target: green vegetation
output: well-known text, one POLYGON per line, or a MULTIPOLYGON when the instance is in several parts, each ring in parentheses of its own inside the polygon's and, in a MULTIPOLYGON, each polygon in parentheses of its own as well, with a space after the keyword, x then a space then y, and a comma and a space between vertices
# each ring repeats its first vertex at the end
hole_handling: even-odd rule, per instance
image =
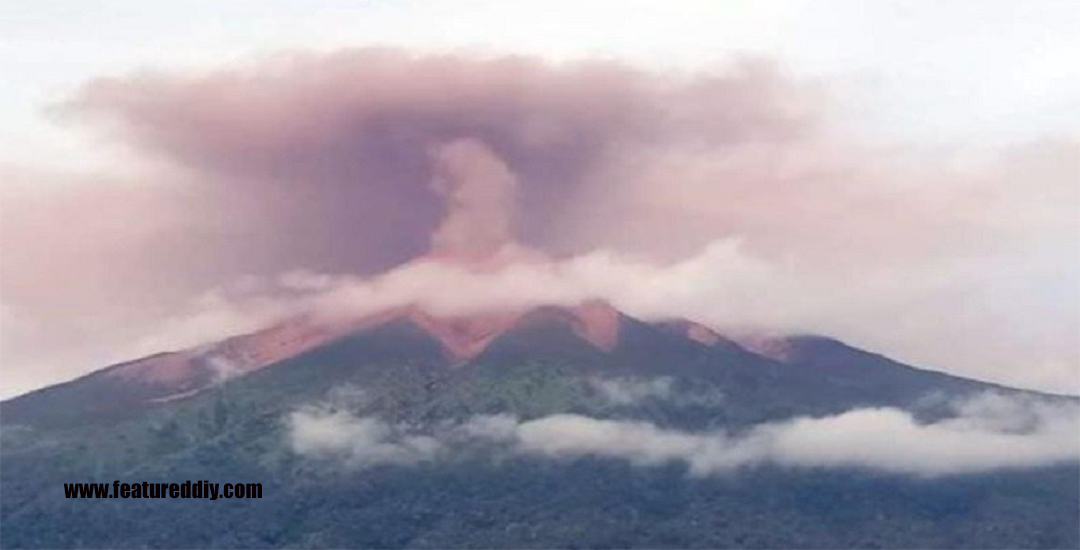
MULTIPOLYGON (((21 420, 0 426, 1 545, 6 548, 551 548, 890 548, 929 547, 982 548, 1075 548, 1080 546, 1080 469, 1073 466, 924 480, 849 470, 790 470, 761 466, 722 476, 695 478, 677 464, 643 467, 606 459, 549 460, 473 453, 410 465, 383 465, 359 469, 296 455, 288 446, 286 417, 296 409, 317 405, 434 431, 440 424, 481 414, 510 413, 524 419, 569 412, 605 418, 636 418, 688 429, 739 425, 787 415, 828 412, 864 402, 913 403, 926 384, 888 373, 915 389, 874 394, 883 385, 870 380, 861 391, 847 383, 838 389, 742 356, 722 356, 713 363, 677 350, 654 354, 652 375, 674 376, 674 387, 685 400, 644 399, 629 405, 608 402, 590 383, 611 373, 648 377, 647 364, 624 368, 572 357, 496 355, 453 368, 406 336, 381 334, 377 350, 368 337, 350 338, 181 400, 153 405, 126 415, 26 421, 17 408, 65 407, 47 392, 32 396, 32 405, 6 402, 0 412, 21 420), (113 480, 160 482, 192 480, 263 482, 263 500, 67 500, 62 483, 113 480), (395 356, 395 348, 416 351, 395 356)), ((973 383, 953 383, 964 390, 973 383)))

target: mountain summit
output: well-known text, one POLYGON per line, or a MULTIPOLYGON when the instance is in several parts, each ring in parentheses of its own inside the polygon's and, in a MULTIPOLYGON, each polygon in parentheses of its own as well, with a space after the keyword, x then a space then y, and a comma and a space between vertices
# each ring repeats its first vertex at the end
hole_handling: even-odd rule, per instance
POLYGON ((731 337, 684 318, 648 323, 595 300, 570 307, 548 306, 449 316, 410 305, 352 317, 298 316, 257 332, 124 363, 0 403, 4 531, 2 546, 119 548, 160 546, 392 548, 401 547, 867 547, 1076 547, 1078 543, 1077 451, 1070 448, 1078 400, 1020 391, 916 368, 824 337, 731 337), (200 480, 262 483, 265 497, 257 501, 116 500, 66 499, 60 489, 62 482, 178 482, 200 480))

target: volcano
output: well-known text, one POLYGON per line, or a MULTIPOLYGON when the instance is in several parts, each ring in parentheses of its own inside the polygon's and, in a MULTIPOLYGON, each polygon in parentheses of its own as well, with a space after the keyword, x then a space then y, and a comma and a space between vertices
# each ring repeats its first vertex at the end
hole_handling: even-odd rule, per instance
POLYGON ((349 318, 294 317, 257 332, 107 367, 78 379, 17 397, 1 403, 4 547, 484 547, 1078 547, 1080 471, 1074 461, 1057 459, 1025 467, 977 468, 950 475, 918 475, 856 462, 798 468, 764 459, 726 470, 700 470, 714 433, 734 442, 800 419, 828 419, 854 411, 902 411, 928 426, 958 415, 952 403, 983 395, 1076 408, 1076 398, 1036 394, 920 369, 820 336, 734 337, 688 319, 642 321, 597 300, 570 306, 547 306, 446 317, 412 305, 349 318), (61 483, 115 481, 165 483, 200 480, 262 483, 264 498, 244 501, 68 499, 61 483), (666 433, 656 441, 707 441, 684 453, 643 446, 647 453, 626 458, 602 447, 611 425, 623 430, 613 442, 634 447, 634 438, 666 433), (490 430, 475 440, 477 425, 518 425, 516 444, 490 430), (594 431, 579 431, 549 431, 571 421, 594 431), (535 434, 556 433, 553 443, 535 434))

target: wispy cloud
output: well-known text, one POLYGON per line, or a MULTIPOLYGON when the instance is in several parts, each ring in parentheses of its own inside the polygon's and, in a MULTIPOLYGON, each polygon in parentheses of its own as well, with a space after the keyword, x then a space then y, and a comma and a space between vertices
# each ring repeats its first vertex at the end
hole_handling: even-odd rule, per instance
POLYGON ((344 412, 313 409, 294 412, 288 419, 290 444, 296 452, 307 456, 338 460, 350 467, 368 467, 381 464, 410 464, 434 458, 442 446, 441 442, 433 437, 408 433, 402 428, 393 426, 379 419, 370 417, 357 417, 344 412))

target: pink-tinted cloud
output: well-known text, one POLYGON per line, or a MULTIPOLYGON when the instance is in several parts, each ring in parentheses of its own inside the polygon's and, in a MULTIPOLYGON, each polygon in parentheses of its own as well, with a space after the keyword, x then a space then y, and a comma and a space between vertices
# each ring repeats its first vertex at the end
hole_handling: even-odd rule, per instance
MULTIPOLYGON (((16 337, 5 327, 5 364, 14 338, 20 365, 36 365, 33 350, 70 350, 58 371, 90 368, 102 345, 113 350, 158 332, 147 327, 183 325, 183 299, 251 276, 263 281, 298 268, 331 275, 368 276, 432 251, 436 256, 519 258, 525 246, 580 263, 614 257, 610 284, 531 278, 527 297, 625 293, 627 306, 653 315, 683 311, 715 324, 780 324, 781 328, 831 333, 913 360, 1012 383, 1073 392, 1080 325, 1066 289, 1080 277, 1080 261, 1073 252, 1080 227, 1077 142, 1067 136, 991 152, 971 143, 936 152, 901 144, 869 144, 843 131, 843 97, 828 97, 828 82, 798 82, 760 60, 720 71, 672 74, 650 72, 610 61, 554 64, 532 58, 425 55, 381 49, 275 56, 206 73, 141 73, 92 81, 56 110, 63 120, 79 121, 160 166, 149 182, 134 182, 125 165, 101 181, 45 188, 37 172, 4 176, 2 285, 5 323, 35 337, 16 337), (718 243, 740 242, 737 262, 714 262, 718 243), (622 276, 664 282, 664 292, 656 292, 622 276), (86 326, 98 327, 84 345, 71 345, 86 326), (754 277, 739 269, 757 265, 754 277)), ((201 310, 202 328, 236 317, 201 310)))
POLYGON ((671 76, 653 75, 611 61, 555 66, 535 59, 516 57, 481 59, 453 56, 417 56, 393 50, 358 50, 323 56, 288 56, 202 75, 144 74, 92 82, 60 110, 70 116, 108 120, 117 136, 140 150, 205 174, 207 192, 219 201, 240 203, 258 197, 263 219, 289 225, 295 242, 273 242, 275 251, 315 267, 367 269, 393 264, 422 251, 442 212, 441 198, 428 184, 445 163, 432 163, 429 152, 456 140, 467 139, 486 149, 520 180, 521 217, 517 221, 524 240, 537 245, 549 244, 571 197, 597 173, 613 163, 622 166, 626 147, 632 156, 659 146, 720 151, 748 141, 785 142, 809 131, 813 124, 812 98, 760 62, 729 73, 671 76))
POLYGON ((470 139, 462 138, 436 148, 433 154, 436 174, 431 187, 443 197, 446 203, 445 217, 432 235, 432 254, 445 257, 485 258, 494 256, 503 248, 516 242, 513 230, 517 182, 516 177, 498 157, 483 143, 470 139))

